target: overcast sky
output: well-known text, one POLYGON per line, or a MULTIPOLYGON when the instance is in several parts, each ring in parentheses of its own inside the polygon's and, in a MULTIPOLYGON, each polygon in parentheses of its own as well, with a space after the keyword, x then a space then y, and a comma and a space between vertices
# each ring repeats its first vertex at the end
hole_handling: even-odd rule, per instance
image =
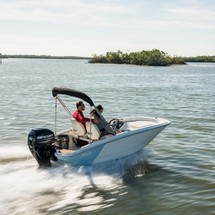
POLYGON ((0 53, 5 54, 25 54, 71 56, 92 56, 92 54, 104 54, 108 51, 115 51, 119 50, 126 52, 149 50, 156 48, 161 50, 171 55, 182 56, 215 55, 215 0, 0 0, 0 53))

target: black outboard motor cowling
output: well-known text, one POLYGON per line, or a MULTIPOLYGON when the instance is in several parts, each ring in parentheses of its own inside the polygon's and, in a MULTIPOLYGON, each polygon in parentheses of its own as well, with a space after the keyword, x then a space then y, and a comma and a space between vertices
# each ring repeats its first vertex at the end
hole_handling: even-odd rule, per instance
POLYGON ((40 167, 45 166, 45 167, 50 166, 51 166, 50 158, 54 158, 57 159, 54 154, 56 150, 55 151, 55 147, 53 144, 55 140, 55 138, 54 134, 51 130, 44 128, 38 128, 36 129, 32 129, 29 134, 28 137, 28 146, 32 154, 37 161, 40 167))

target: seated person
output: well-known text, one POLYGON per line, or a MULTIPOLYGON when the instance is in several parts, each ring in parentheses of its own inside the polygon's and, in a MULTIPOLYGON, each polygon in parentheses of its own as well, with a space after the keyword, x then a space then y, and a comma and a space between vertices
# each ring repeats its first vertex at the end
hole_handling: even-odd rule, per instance
MULTIPOLYGON (((97 113, 95 109, 94 109, 89 113, 92 115, 93 119, 93 123, 96 124, 100 131, 102 130, 102 126, 100 121, 100 117, 98 113, 97 113)), ((103 108, 102 105, 97 105, 99 106, 96 106, 98 110, 102 113, 103 112, 103 108)))
MULTIPOLYGON (((99 118, 100 117, 98 113, 97 113, 95 109, 94 109, 89 113, 95 118, 99 118)), ((102 105, 99 105, 95 107, 101 112, 99 113, 103 113, 104 107, 103 109, 102 105)))
POLYGON ((77 110, 72 114, 72 117, 83 124, 85 128, 86 128, 85 122, 86 123, 87 121, 91 121, 90 120, 89 118, 85 118, 83 112, 85 110, 85 106, 83 102, 81 101, 80 101, 76 103, 77 110))

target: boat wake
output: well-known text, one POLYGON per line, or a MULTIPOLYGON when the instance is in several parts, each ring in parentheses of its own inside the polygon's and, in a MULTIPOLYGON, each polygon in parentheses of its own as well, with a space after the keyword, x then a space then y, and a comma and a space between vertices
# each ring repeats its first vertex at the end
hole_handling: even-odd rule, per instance
POLYGON ((125 187, 138 177, 142 177, 150 171, 150 166, 144 159, 148 153, 144 150, 124 158, 95 165, 91 167, 73 167, 69 165, 59 165, 58 163, 54 163, 51 168, 39 168, 37 163, 29 153, 20 153, 20 156, 13 156, 14 152, 14 149, 19 151, 19 148, 7 149, 12 153, 6 157, 0 157, 0 166, 1 184, 0 182, 1 197, 0 206, 1 214, 50 214, 69 211, 84 212, 95 210, 100 208, 109 207, 116 203, 119 195, 126 195, 125 187))

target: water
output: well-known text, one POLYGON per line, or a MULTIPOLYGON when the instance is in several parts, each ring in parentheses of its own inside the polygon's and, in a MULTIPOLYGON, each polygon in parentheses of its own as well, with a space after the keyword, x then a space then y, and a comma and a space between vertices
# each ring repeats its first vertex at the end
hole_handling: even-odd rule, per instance
MULTIPOLYGON (((138 66, 89 64, 84 60, 42 60, 20 59, 4 59, 0 69, 0 93, 1 97, 0 110, 0 207, 1 215, 11 214, 16 215, 23 214, 119 214, 152 215, 193 214, 197 215, 208 214, 215 214, 215 150, 214 146, 215 128, 215 64, 205 64, 191 63, 185 66, 157 67, 148 67, 138 66), (54 100, 50 92, 54 86, 72 88, 83 91, 91 97, 96 104, 102 104, 104 108, 104 117, 109 118, 118 118, 126 116, 156 116, 169 119, 172 123, 154 140, 141 152, 126 158, 93 167, 85 167, 76 168, 68 166, 60 166, 56 163, 51 169, 39 169, 36 162, 32 157, 26 145, 28 132, 33 128, 40 127, 46 127, 55 130, 54 111, 54 100)), ((66 128, 70 125, 67 113, 58 105, 58 112, 57 131, 66 128)), ((65 100, 71 111, 75 109, 75 100, 71 98, 65 100)), ((87 108, 85 115, 89 112, 87 108)))

